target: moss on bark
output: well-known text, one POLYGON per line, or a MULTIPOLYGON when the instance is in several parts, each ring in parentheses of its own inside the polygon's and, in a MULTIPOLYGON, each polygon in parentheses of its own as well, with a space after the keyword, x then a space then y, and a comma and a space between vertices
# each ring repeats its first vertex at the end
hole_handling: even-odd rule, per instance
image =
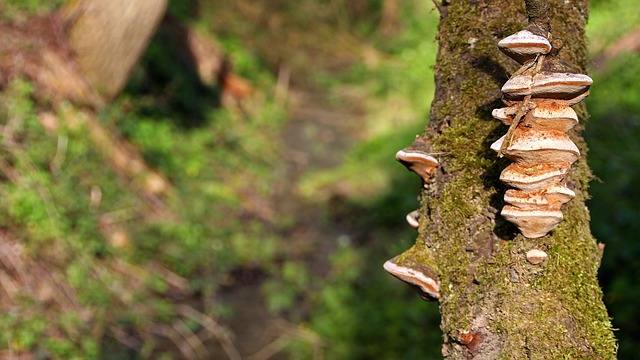
MULTIPOLYGON (((508 164, 489 149, 489 145, 506 132, 506 127, 491 117, 491 109, 501 106, 500 88, 519 65, 500 53, 496 45, 499 40, 525 27, 527 23, 524 0, 471 0, 450 2, 443 10, 438 37, 440 46, 436 63, 436 92, 431 111, 431 120, 425 134, 435 152, 445 153, 439 158, 442 164, 434 185, 423 192, 422 213, 429 219, 428 226, 421 226, 417 243, 433 250, 441 282, 440 310, 442 315, 443 351, 444 358, 508 359, 615 358, 616 344, 596 276, 602 254, 589 230, 589 215, 584 203, 591 174, 584 158, 587 148, 580 134, 581 126, 570 135, 583 154, 570 173, 569 185, 578 195, 563 210, 565 220, 550 234, 539 239, 527 239, 498 215, 505 189, 498 179, 500 171, 508 164), (525 253, 535 247, 547 252, 549 259, 538 266, 526 262, 525 253)), ((587 0, 549 0, 553 39, 563 40, 560 58, 583 73, 586 62, 584 27, 587 16, 587 0)), ((583 120, 586 113, 579 107, 583 120)))

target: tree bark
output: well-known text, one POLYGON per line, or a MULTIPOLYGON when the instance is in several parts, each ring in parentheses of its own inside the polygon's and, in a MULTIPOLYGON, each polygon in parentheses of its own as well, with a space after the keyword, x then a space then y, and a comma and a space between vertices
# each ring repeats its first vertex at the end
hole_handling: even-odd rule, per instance
MULTIPOLYGON (((520 65, 497 50, 497 41, 528 26, 524 0, 451 0, 438 5, 441 12, 438 40, 440 45, 435 68, 436 92, 431 111, 430 122, 423 136, 440 162, 434 181, 422 191, 420 233, 413 251, 420 253, 415 258, 432 260, 440 281, 441 329, 443 333, 443 357, 450 359, 547 359, 568 358, 615 359, 616 344, 596 276, 602 253, 589 229, 589 214, 584 202, 591 174, 585 160, 586 146, 580 134, 581 124, 569 134, 583 155, 573 166, 567 183, 578 195, 563 208, 565 220, 549 234, 538 239, 525 239, 515 227, 500 217, 505 187, 499 180, 499 174, 510 161, 498 158, 488 146, 506 132, 506 127, 491 116, 491 109, 502 107, 500 88, 520 65), (524 254, 535 247, 548 253, 548 259, 537 266, 528 262, 524 254)), ((584 74, 586 59, 584 28, 587 17, 588 0, 549 0, 552 35, 565 43, 558 56, 584 74)), ((576 109, 583 121, 586 114, 582 105, 576 109)))
POLYGON ((143 52, 166 10, 167 0, 111 0, 107 1, 99 0, 73 0, 68 3, 63 12, 68 29, 68 35, 70 46, 74 50, 82 75, 91 86, 108 100, 113 99, 124 87, 131 71, 143 52))

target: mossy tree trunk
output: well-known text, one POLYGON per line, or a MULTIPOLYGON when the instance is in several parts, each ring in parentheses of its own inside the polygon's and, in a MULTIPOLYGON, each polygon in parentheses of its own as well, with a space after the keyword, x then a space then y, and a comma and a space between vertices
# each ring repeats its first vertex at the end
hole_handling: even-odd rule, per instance
MULTIPOLYGON (((565 220, 548 235, 538 239, 525 239, 515 227, 500 217, 505 187, 498 179, 501 171, 510 161, 498 158, 488 146, 505 133, 508 128, 491 117, 491 109, 502 107, 500 88, 519 65, 496 49, 499 40, 524 28, 527 24, 524 0, 451 0, 440 6, 441 16, 438 39, 440 46, 435 67, 436 95, 432 105, 430 123, 424 135, 441 162, 433 184, 423 191, 421 210, 423 216, 417 246, 431 252, 437 265, 440 282, 440 309, 444 344, 442 351, 445 358, 506 359, 549 359, 568 358, 615 359, 615 342, 596 276, 602 252, 589 230, 589 214, 585 204, 588 182, 591 175, 585 160, 586 146, 580 134, 582 124, 571 131, 570 135, 583 154, 569 173, 568 184, 578 195, 563 208, 565 220), (528 263, 524 254, 535 247, 548 253, 548 260, 538 265, 528 263)), ((587 18, 588 0, 549 0, 552 38, 565 42, 560 54, 562 60, 584 73, 586 62, 584 27, 587 18)), ((579 105, 577 110, 583 121, 586 113, 579 105)))

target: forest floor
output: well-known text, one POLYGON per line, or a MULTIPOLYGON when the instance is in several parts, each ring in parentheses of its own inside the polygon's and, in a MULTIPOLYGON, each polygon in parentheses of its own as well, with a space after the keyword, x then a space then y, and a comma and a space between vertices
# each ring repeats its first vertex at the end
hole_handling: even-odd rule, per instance
MULTIPOLYGON (((317 310, 353 301, 360 296, 352 280, 366 267, 375 267, 374 279, 388 280, 381 268, 381 257, 370 261, 359 254, 373 231, 360 216, 362 206, 350 196, 372 186, 371 175, 381 170, 360 168, 359 182, 341 178, 340 169, 353 169, 353 150, 372 138, 372 104, 385 96, 370 97, 372 83, 387 91, 389 86, 370 79, 380 55, 370 41, 357 37, 329 22, 318 31, 286 32, 293 41, 279 41, 277 30, 271 39, 251 45, 256 32, 239 36, 240 42, 260 55, 240 50, 242 58, 236 62, 258 89, 255 98, 223 108, 210 105, 212 92, 202 92, 185 79, 183 69, 162 67, 175 60, 163 37, 154 39, 126 91, 111 105, 95 114, 90 123, 108 140, 108 148, 95 147, 94 139, 72 134, 70 142, 79 148, 79 169, 65 169, 65 174, 82 174, 83 181, 104 192, 112 203, 94 211, 71 215, 75 207, 84 208, 84 203, 71 196, 84 196, 87 190, 75 183, 67 188, 48 168, 50 150, 28 155, 45 164, 42 171, 46 187, 59 191, 60 208, 74 236, 61 236, 54 241, 73 239, 93 263, 80 269, 87 272, 102 266, 102 257, 91 252, 86 239, 96 240, 96 248, 108 247, 114 229, 102 229, 98 235, 90 225, 78 232, 75 223, 93 224, 103 211, 126 208, 133 212, 127 220, 118 222, 124 240, 113 243, 113 259, 127 254, 132 263, 164 263, 178 279, 194 282, 193 289, 182 285, 174 303, 149 288, 132 283, 125 273, 123 287, 113 295, 107 287, 94 290, 78 285, 78 293, 85 291, 108 305, 140 290, 140 311, 127 304, 132 320, 148 309, 155 316, 163 306, 186 306, 201 312, 199 319, 213 319, 227 329, 216 335, 200 323, 189 323, 190 338, 174 328, 181 320, 159 320, 150 316, 139 324, 129 325, 112 305, 108 321, 132 328, 106 336, 105 352, 110 356, 139 351, 144 341, 151 345, 147 352, 189 357, 199 351, 214 358, 239 357, 256 360, 284 356, 299 342, 307 348, 297 352, 321 354, 331 341, 343 342, 343 337, 334 334, 334 330, 350 332, 346 320, 367 327, 357 311, 331 311, 317 310), (172 192, 166 199, 175 215, 166 221, 146 221, 146 206, 131 206, 146 197, 135 193, 135 176, 108 162, 115 152, 131 162, 132 157, 170 180, 172 192), (272 82, 277 66, 292 67, 291 74, 272 82), (249 160, 249 166, 228 167, 228 158, 249 160), (324 334, 312 323, 319 313, 325 322, 324 334), (266 255, 260 256, 262 235, 268 240, 266 255), (334 265, 336 254, 347 257, 338 267, 334 265), (280 108, 286 109, 286 121, 281 122, 280 108), (314 177, 332 175, 316 184, 314 177), (271 150, 280 153, 274 165, 271 150), (131 153, 122 153, 125 142, 131 153), (221 244, 217 251, 212 243, 221 244)), ((17 118, 33 121, 41 143, 51 141, 37 123, 29 83, 6 83, 19 90, 3 105, 20 113, 17 118), (25 100, 22 109, 15 106, 16 99, 25 100)), ((47 238, 45 223, 50 219, 44 215, 35 226, 25 227, 26 238, 38 238, 29 232, 34 228, 47 238)), ((37 338, 45 330, 29 328, 24 320, 16 317, 16 326, 25 328, 26 339, 37 338)), ((15 195, 14 203, 22 202, 20 182, 6 185, 6 193, 15 195)), ((24 38, 15 44, 32 50, 30 34, 23 31, 24 38)), ((74 261, 66 260, 50 270, 64 272, 74 261)), ((394 212, 391 228, 403 223, 404 214, 394 212)), ((384 158, 396 166, 393 156, 395 150, 384 149, 384 158)), ((24 214, 13 214, 18 235, 24 214)), ((59 351, 67 356, 77 350, 71 343, 59 351)), ((16 348, 42 346, 34 340, 30 343, 17 342, 16 348)), ((403 129, 400 142, 411 141, 414 131, 407 137, 403 129)), ((65 123, 63 111, 50 117, 60 116, 59 124, 65 123)), ((87 313, 101 308, 90 303, 87 313)), ((54 313, 43 308, 40 317, 54 313)), ((393 253, 381 252, 377 255, 386 258, 393 253)), ((117 279, 106 282, 115 289, 117 279)), ((76 341, 72 335, 60 341, 76 341)), ((407 192, 405 197, 415 198, 415 193, 407 192)), ((73 256, 85 255, 77 250, 73 256)))

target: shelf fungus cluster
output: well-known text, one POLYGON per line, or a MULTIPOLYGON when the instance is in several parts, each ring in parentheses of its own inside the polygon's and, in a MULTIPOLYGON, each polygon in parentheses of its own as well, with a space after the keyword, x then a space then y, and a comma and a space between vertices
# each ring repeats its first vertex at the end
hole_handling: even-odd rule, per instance
POLYGON ((499 41, 498 46, 502 52, 523 65, 502 87, 503 102, 508 106, 493 110, 492 116, 510 126, 508 133, 490 146, 493 150, 513 161, 500 175, 500 179, 510 187, 504 195, 505 205, 500 213, 503 217, 517 226, 526 238, 540 238, 557 226, 564 218, 560 207, 575 197, 575 193, 566 186, 566 175, 572 165, 580 156, 579 150, 566 133, 578 123, 578 118, 572 107, 587 96, 592 80, 586 75, 571 72, 562 62, 549 55, 553 47, 545 36, 537 35, 526 29, 499 41))
MULTIPOLYGON (((435 270, 435 263, 427 246, 419 248, 415 244, 411 249, 385 262, 383 267, 390 274, 410 285, 424 300, 431 301, 438 300, 440 295, 440 286, 439 279, 435 270)), ((429 183, 439 164, 436 158, 428 154, 426 145, 422 139, 417 138, 410 146, 396 153, 396 159, 412 171, 421 177, 424 185, 429 183)), ((415 210, 407 215, 406 219, 410 226, 418 228, 422 217, 419 211, 415 210)))

